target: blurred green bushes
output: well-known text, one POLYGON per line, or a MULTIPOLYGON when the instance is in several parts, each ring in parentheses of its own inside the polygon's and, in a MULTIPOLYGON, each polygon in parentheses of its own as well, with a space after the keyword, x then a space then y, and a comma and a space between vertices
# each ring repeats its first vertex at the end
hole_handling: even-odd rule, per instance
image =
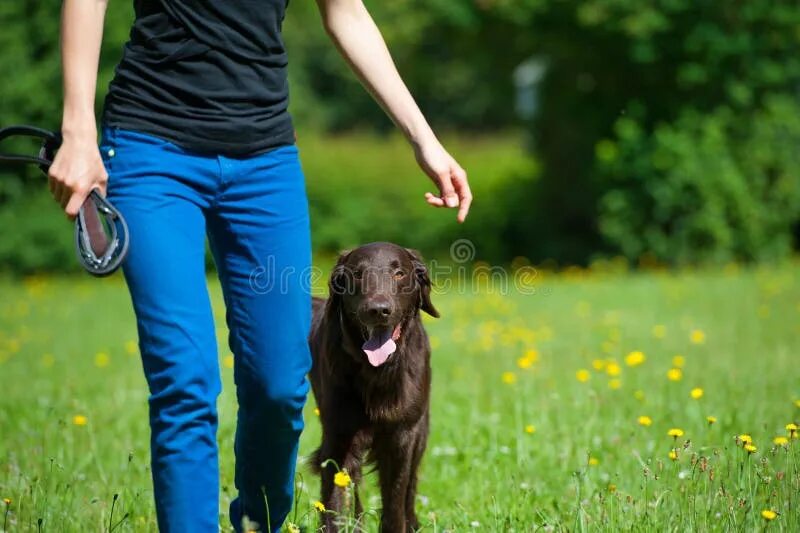
POLYGON ((763 108, 745 114, 724 106, 704 115, 688 109, 673 123, 658 125, 652 135, 646 135, 636 120, 625 118, 615 123, 615 141, 601 141, 597 147, 600 170, 613 186, 602 195, 600 207, 601 231, 629 257, 639 257, 648 253, 659 259, 670 259, 677 263, 725 262, 737 259, 774 260, 787 256, 792 250, 793 240, 792 229, 800 210, 800 109, 788 96, 768 96, 763 103, 763 108))
POLYGON ((542 179, 518 198, 534 198, 535 209, 518 209, 519 216, 509 221, 509 228, 530 227, 536 230, 518 235, 521 246, 567 262, 582 262, 592 253, 621 254, 634 261, 642 257, 670 264, 713 261, 773 259, 786 256, 796 246, 800 216, 800 53, 800 4, 795 1, 752 0, 745 2, 678 0, 643 2, 636 0, 589 0, 578 2, 531 1, 530 16, 520 24, 537 36, 533 48, 550 67, 541 88, 541 111, 531 124, 536 153, 541 159, 542 179))
MULTIPOLYGON (((471 219, 464 227, 453 224, 451 217, 421 205, 425 184, 403 142, 390 135, 392 125, 357 82, 324 34, 314 2, 291 2, 284 28, 291 61, 292 106, 309 181, 315 248, 323 253, 373 239, 401 240, 435 255, 445 252, 454 238, 473 238, 480 257, 501 262, 522 254, 537 262, 548 258, 564 263, 584 263, 601 256, 623 255, 634 262, 642 257, 671 264, 781 258, 797 248, 800 229, 800 179, 797 154, 800 136, 800 5, 796 1, 586 0, 575 2, 540 0, 454 2, 450 0, 398 0, 391 2, 366 1, 393 51, 396 63, 421 106, 439 131, 451 132, 449 144, 471 174, 477 200, 471 219), (535 117, 524 123, 515 114, 514 68, 531 58, 547 69, 536 91, 538 106, 535 117), (526 130, 530 159, 520 155, 518 137, 504 132, 526 130)), ((0 91, 0 124, 26 122, 57 129, 60 118, 57 0, 0 4, 0 69, 8 75, 0 91)), ((0 220, 15 231, 0 238, 0 268, 19 270, 62 268, 73 263, 60 216, 41 199, 45 187, 37 171, 0 168, 0 220), (41 217, 32 225, 24 217, 41 217)), ((110 2, 99 79, 98 104, 113 73, 132 20, 132 1, 110 2)))

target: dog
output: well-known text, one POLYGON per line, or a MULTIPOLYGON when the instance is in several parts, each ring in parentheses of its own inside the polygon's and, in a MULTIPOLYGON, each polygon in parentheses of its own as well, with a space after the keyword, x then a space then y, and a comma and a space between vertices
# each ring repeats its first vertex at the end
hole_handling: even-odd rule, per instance
POLYGON ((381 532, 404 533, 420 528, 414 509, 418 468, 426 447, 429 430, 429 401, 431 381, 430 344, 422 323, 420 310, 438 319, 439 314, 431 302, 431 279, 419 252, 390 243, 378 241, 341 254, 329 280, 329 299, 314 298, 312 326, 309 340, 313 361, 310 378, 322 426, 322 443, 312 457, 314 470, 321 476, 321 500, 329 512, 323 514, 323 526, 326 532, 337 532, 336 516, 346 507, 345 492, 333 484, 337 467, 347 472, 353 481, 355 513, 359 518, 363 510, 358 494, 362 463, 374 464, 379 474, 382 503, 381 532))

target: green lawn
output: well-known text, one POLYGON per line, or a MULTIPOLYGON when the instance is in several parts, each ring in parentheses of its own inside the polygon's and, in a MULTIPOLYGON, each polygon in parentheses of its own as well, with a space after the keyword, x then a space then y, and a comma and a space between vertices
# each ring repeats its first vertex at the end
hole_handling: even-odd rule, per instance
MULTIPOLYGON (((786 424, 800 421, 800 264, 769 268, 623 274, 577 271, 537 276, 534 294, 452 290, 434 297, 443 318, 426 322, 432 336, 434 373, 431 438, 422 470, 417 510, 427 531, 642 530, 665 531, 714 530, 800 530, 799 440, 785 447, 773 444, 774 437, 787 435, 786 424), (734 437, 749 433, 757 450, 750 456, 734 437), (772 522, 761 516, 765 509, 779 513, 772 522), (671 427, 685 432, 676 439, 667 435, 671 427), (651 417, 651 426, 639 424, 640 416, 651 417), (700 399, 690 396, 695 387, 703 390, 700 399)), ((0 497, 6 531, 36 531, 40 519, 43 531, 104 531, 122 519, 115 531, 155 531, 155 519, 148 467, 147 392, 136 349, 133 316, 121 277, 102 281, 81 277, 0 281, 0 497)), ((232 442, 235 408, 228 351, 221 347, 225 387, 219 403, 223 514, 232 495, 232 442)), ((302 467, 295 522, 302 527, 315 525, 316 479, 302 467)), ((301 453, 308 453, 319 441, 319 425, 309 403, 301 453)), ((218 284, 211 282, 220 340, 225 338, 218 284)), ((373 510, 380 506, 373 483, 368 483, 365 500, 373 510)), ((375 530, 375 518, 367 519, 368 530, 375 530)))

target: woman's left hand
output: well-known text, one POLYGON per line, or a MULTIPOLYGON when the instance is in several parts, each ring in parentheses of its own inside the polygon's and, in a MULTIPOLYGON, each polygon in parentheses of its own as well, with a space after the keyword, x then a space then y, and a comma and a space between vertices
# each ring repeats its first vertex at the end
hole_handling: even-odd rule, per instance
POLYGON ((424 195, 428 204, 437 207, 458 208, 457 220, 462 223, 466 219, 472 200, 472 195, 465 170, 457 162, 436 139, 415 146, 415 155, 418 163, 422 169, 438 187, 439 191, 438 195, 428 192, 424 195))

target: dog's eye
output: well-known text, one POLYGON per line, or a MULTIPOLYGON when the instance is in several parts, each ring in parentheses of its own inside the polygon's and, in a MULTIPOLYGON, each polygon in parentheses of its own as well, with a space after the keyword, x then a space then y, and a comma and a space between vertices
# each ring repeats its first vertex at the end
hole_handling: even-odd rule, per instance
POLYGON ((397 280, 403 279, 405 277, 406 273, 402 270, 396 270, 394 274, 394 278, 397 280))

